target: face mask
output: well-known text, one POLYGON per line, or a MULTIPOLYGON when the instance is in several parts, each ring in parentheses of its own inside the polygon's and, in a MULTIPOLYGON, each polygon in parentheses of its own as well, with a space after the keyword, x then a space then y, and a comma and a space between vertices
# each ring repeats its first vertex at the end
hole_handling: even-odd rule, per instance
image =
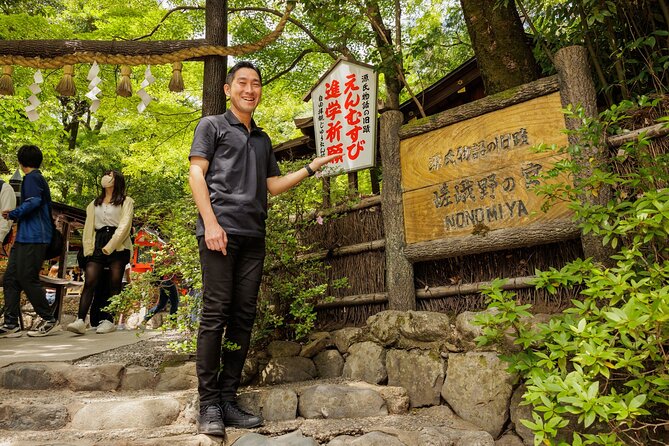
POLYGON ((114 177, 110 174, 106 174, 108 175, 104 175, 101 180, 101 185, 104 189, 105 188, 113 186, 114 182, 114 177))

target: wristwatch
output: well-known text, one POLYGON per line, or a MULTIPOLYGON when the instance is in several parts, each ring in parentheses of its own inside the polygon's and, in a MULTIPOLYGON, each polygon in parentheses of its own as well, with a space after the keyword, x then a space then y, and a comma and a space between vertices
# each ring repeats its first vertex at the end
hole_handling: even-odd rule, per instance
POLYGON ((305 168, 307 172, 309 177, 313 176, 315 173, 316 172, 312 169, 311 168, 309 164, 307 164, 303 167, 305 168))

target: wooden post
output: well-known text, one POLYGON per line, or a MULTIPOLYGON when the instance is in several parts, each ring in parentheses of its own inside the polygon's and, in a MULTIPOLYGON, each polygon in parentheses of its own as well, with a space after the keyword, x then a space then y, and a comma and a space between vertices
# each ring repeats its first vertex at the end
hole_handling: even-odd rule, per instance
MULTIPOLYGON (((205 58, 204 65, 204 70, 202 108, 202 116, 221 114, 225 112, 226 108, 226 100, 224 90, 225 79, 227 72, 227 57, 223 56, 210 56, 205 58)), ((227 45, 227 0, 206 0, 205 15, 205 32, 206 40, 211 43, 217 45, 227 45)))
POLYGON ((414 282, 413 265, 408 261, 403 252, 405 244, 404 229, 404 216, 402 206, 402 199, 399 130, 403 121, 403 114, 397 110, 389 110, 382 114, 380 120, 380 146, 383 168, 383 187, 381 191, 383 221, 386 240, 385 258, 386 262, 386 287, 390 309, 405 311, 416 309, 416 303, 414 282))
POLYGON ((357 196, 358 192, 358 176, 357 172, 349 172, 348 175, 348 194, 350 198, 354 198, 357 196))
POLYGON ((380 193, 380 170, 378 167, 374 167, 370 169, 370 175, 372 194, 375 195, 379 195, 380 193))
MULTIPOLYGON (((581 46, 570 46, 558 50, 555 56, 555 64, 558 71, 561 99, 563 107, 570 105, 574 108, 580 105, 583 109, 586 117, 598 117, 596 93, 588 62, 586 49, 581 46)), ((577 187, 587 179, 591 177, 595 169, 608 170, 609 161, 608 150, 605 138, 601 135, 600 141, 596 144, 578 137, 572 133, 569 137, 569 145, 578 145, 582 149, 574 158, 580 169, 575 175, 575 186, 577 187)), ((603 246, 601 238, 591 233, 581 236, 582 246, 586 257, 592 257, 595 261, 605 265, 612 265, 611 255, 615 252, 608 246, 603 246)), ((611 197, 611 188, 606 185, 602 185, 596 190, 592 190, 582 194, 580 198, 583 203, 605 205, 611 197)), ((582 125, 579 119, 566 119, 566 128, 573 131, 582 125)))
POLYGON ((322 192, 322 199, 323 201, 322 208, 325 209, 329 208, 331 205, 331 198, 330 194, 331 186, 331 177, 322 177, 322 184, 323 187, 322 192))

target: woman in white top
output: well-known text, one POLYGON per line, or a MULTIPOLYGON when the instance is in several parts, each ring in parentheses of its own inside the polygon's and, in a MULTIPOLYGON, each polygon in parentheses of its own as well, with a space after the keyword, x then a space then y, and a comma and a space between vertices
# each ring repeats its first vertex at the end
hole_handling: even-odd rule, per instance
MULTIPOLYGON (((122 288, 122 282, 125 266, 129 261, 132 248, 131 233, 134 201, 126 195, 125 179, 120 172, 110 170, 101 178, 102 193, 87 206, 82 242, 85 261, 85 281, 80 300, 77 320, 67 326, 67 330, 79 334, 84 334, 86 328, 85 319, 93 301, 96 289, 101 278, 109 279, 108 288, 110 297, 118 294, 122 288), (109 275, 102 275, 105 268, 109 269, 109 275)), ((108 333, 115 330, 114 322, 105 320, 98 325, 96 333, 108 333)))

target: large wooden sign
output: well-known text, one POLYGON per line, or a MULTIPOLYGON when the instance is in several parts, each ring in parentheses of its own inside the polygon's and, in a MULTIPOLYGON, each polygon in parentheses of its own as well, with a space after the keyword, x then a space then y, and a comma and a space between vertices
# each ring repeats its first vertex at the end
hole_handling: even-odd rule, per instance
POLYGON ((541 210, 542 200, 531 189, 540 182, 537 175, 551 167, 557 160, 553 154, 537 152, 531 149, 540 144, 567 145, 567 140, 559 93, 553 93, 403 140, 400 146, 406 239, 408 244, 426 241, 486 233, 498 229, 519 227, 545 221, 569 218, 571 212, 564 203, 555 205, 547 212, 541 210))

